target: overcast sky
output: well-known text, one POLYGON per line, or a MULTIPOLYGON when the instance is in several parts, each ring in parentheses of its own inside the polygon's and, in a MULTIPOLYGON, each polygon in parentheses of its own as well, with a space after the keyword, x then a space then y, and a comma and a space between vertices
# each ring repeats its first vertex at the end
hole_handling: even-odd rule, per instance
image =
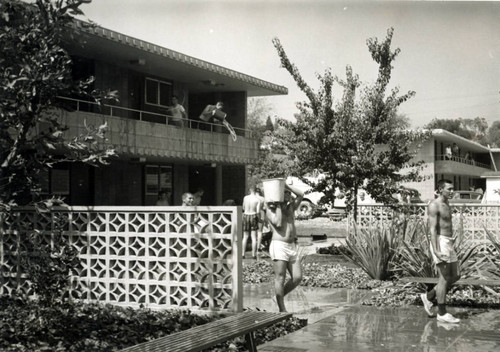
POLYGON ((330 67, 335 75, 345 78, 345 67, 350 64, 363 82, 373 82, 377 74, 377 65, 372 61, 366 46, 366 38, 375 37, 384 40, 388 28, 394 27, 393 48, 399 47, 402 51, 395 62, 391 84, 399 86, 402 93, 412 89, 417 93, 415 97, 401 106, 400 111, 409 117, 414 127, 422 126, 434 118, 464 118, 485 117, 490 125, 496 120, 500 120, 500 2, 345 1, 297 0, 93 0, 92 4, 81 6, 87 18, 104 27, 204 60, 287 87, 289 95, 267 98, 277 116, 289 118, 297 111, 295 103, 306 99, 305 95, 298 89, 290 75, 280 66, 279 59, 271 41, 274 36, 279 38, 292 62, 296 64, 306 81, 314 88, 318 87, 315 75, 330 67))

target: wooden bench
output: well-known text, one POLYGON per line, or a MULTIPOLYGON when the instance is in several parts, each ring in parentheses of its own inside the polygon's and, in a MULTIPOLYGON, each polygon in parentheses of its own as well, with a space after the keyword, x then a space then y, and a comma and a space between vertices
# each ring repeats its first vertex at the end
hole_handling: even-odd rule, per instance
MULTIPOLYGON (((465 285, 486 286, 500 286, 500 280, 475 279, 461 279, 454 283, 454 285, 465 285)), ((408 283, 413 282, 417 283, 432 284, 438 284, 438 278, 420 277, 405 277, 400 279, 401 282, 408 283)))
POLYGON ((249 311, 239 313, 205 324, 201 325, 179 332, 175 333, 150 341, 139 344, 123 349, 122 352, 191 352, 200 351, 231 339, 244 335, 246 340, 249 351, 257 351, 253 333, 255 331, 292 317, 292 313, 281 313, 257 311, 249 311))

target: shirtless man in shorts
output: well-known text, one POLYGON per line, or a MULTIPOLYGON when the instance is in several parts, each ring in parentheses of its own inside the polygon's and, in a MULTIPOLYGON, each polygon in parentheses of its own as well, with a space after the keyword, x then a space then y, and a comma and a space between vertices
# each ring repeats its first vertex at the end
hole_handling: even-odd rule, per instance
POLYGON ((429 316, 434 316, 432 309, 432 300, 437 297, 438 309, 437 319, 439 322, 452 323, 459 323, 460 319, 454 317, 446 311, 446 294, 453 284, 460 278, 458 270, 458 259, 454 247, 455 238, 453 237, 452 220, 452 212, 448 201, 452 196, 454 190, 452 181, 447 180, 440 180, 438 183, 438 197, 429 203, 428 208, 428 213, 430 229, 430 239, 431 253, 439 274, 439 280, 437 285, 430 292, 421 294, 425 310, 429 316))
POLYGON ((285 185, 284 203, 267 203, 266 208, 266 214, 272 233, 272 238, 269 253, 272 260, 275 276, 275 291, 277 303, 280 312, 286 312, 284 301, 284 297, 290 292, 298 286, 302 278, 302 270, 297 249, 297 236, 295 224, 295 212, 304 196, 303 192, 296 188, 290 185, 285 185), (287 270, 291 277, 285 284, 286 274, 287 270), (292 191, 296 197, 291 196, 292 191))
POLYGON ((243 238, 242 242, 243 248, 243 258, 245 258, 245 253, 249 236, 251 236, 252 246, 252 258, 257 260, 257 234, 259 223, 261 206, 262 206, 261 202, 256 193, 256 187, 250 187, 249 194, 244 197, 243 202, 243 219, 242 223, 243 227, 243 238))

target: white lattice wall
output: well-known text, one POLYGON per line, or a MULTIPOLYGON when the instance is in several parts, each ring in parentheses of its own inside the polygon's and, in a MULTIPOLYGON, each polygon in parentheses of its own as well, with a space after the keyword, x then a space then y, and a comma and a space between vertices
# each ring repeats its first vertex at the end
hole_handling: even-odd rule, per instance
POLYGON ((7 294, 18 288, 30 295, 31 289, 15 253, 23 247, 23 238, 37 230, 47 244, 51 243, 54 230, 58 225, 69 244, 79 251, 80 264, 75 271, 71 295, 86 301, 98 301, 122 306, 137 307, 141 305, 154 309, 167 308, 176 308, 196 310, 242 310, 241 253, 241 211, 240 207, 73 207, 55 209, 51 212, 40 214, 31 209, 19 209, 0 217, 0 294, 7 294))
MULTIPOLYGON (((486 230, 495 235, 500 242, 500 205, 496 204, 465 204, 463 205, 452 205, 454 231, 463 230, 464 238, 468 240, 483 242, 487 242, 486 230)), ((383 205, 360 205, 358 208, 357 226, 365 228, 378 225, 384 222, 390 222, 396 215, 392 209, 383 205)), ((427 217, 426 213, 427 207, 426 203, 419 205, 409 205, 406 210, 409 216, 427 221, 427 217)), ((351 216, 350 222, 352 225, 353 221, 351 216)))

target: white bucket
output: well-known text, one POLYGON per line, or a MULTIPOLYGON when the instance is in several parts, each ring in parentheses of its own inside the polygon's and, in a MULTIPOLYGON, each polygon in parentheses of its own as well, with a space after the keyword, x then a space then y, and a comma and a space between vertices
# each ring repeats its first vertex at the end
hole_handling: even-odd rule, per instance
POLYGON ((285 178, 278 178, 274 179, 262 180, 264 196, 266 202, 283 202, 284 200, 285 178))

